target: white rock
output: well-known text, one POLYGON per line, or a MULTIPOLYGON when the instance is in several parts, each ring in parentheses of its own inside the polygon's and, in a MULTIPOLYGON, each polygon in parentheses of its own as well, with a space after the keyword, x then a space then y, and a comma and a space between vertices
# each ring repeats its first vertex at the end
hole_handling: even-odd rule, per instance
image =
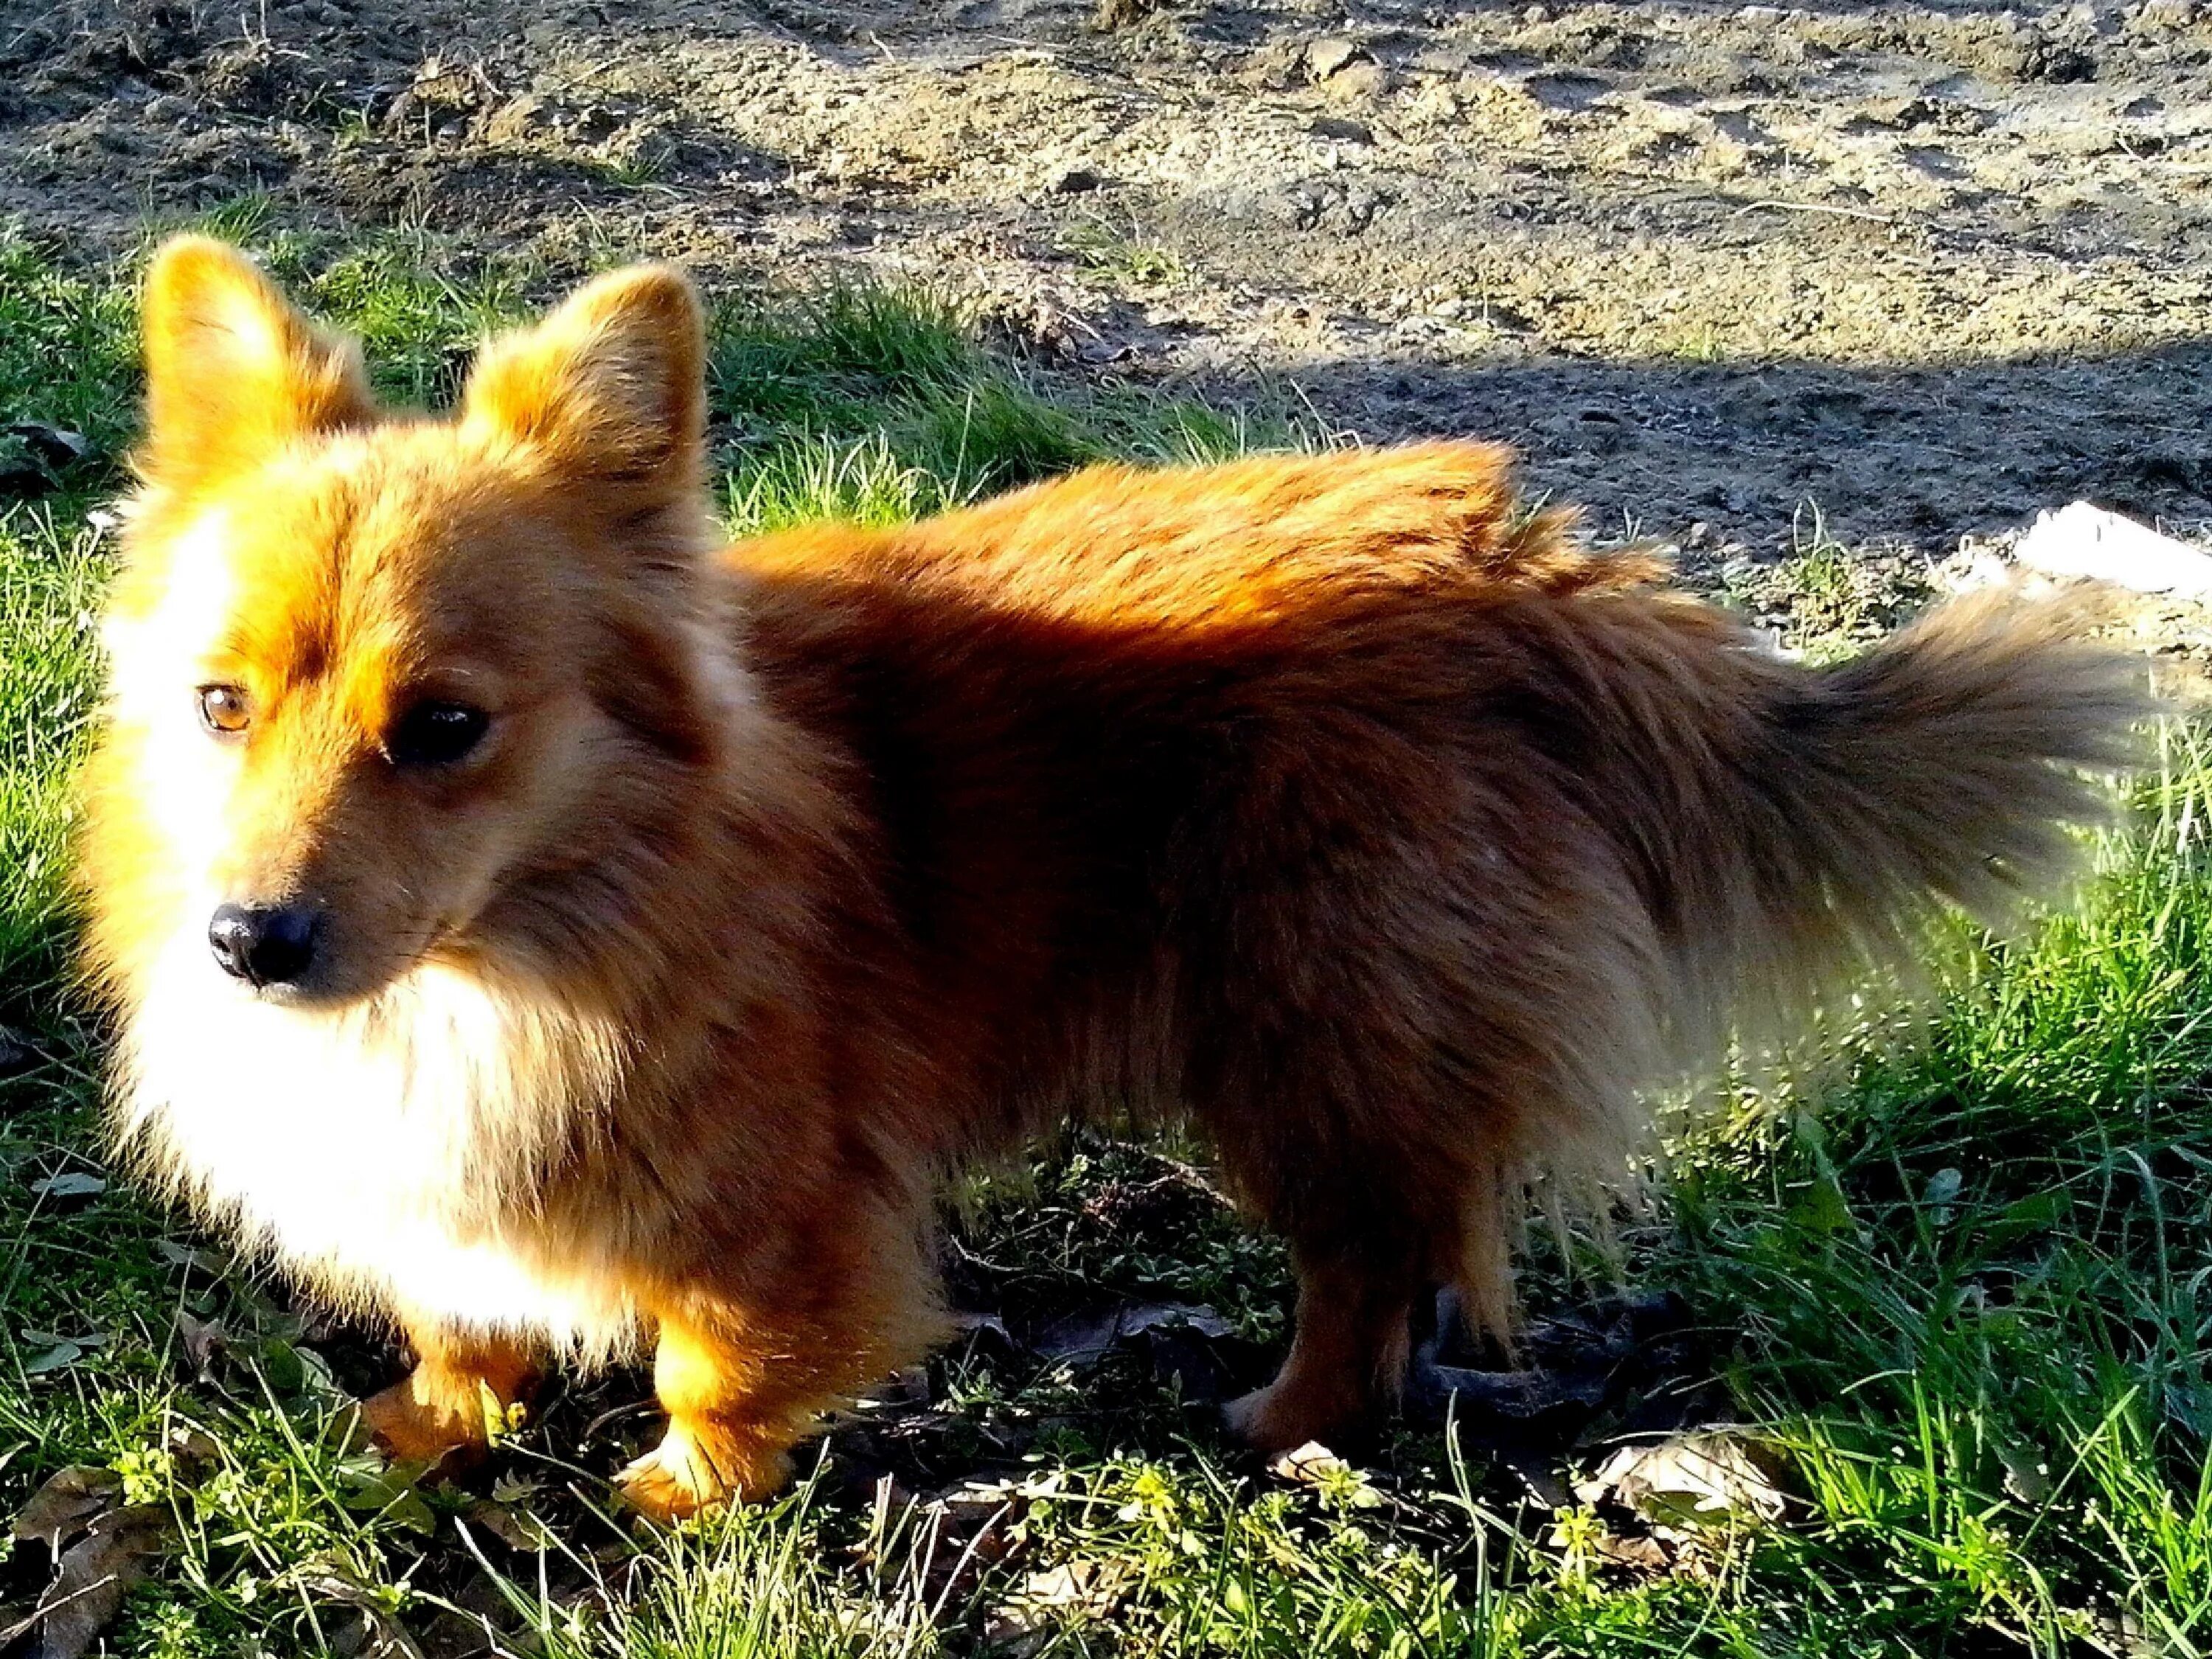
POLYGON ((2058 511, 2041 513, 2014 550, 2018 563, 2048 574, 2092 578, 2142 592, 2166 592, 2200 597, 2212 594, 2212 554, 2084 501, 2076 501, 2058 511))

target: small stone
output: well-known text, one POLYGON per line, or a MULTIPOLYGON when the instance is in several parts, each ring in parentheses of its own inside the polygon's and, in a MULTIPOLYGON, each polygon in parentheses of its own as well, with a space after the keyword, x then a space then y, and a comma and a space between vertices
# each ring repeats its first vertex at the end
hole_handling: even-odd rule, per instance
POLYGON ((1375 142, 1375 135, 1371 128, 1361 122, 1344 118, 1323 116, 1310 123, 1309 131, 1316 137, 1341 142, 1371 146, 1375 142))
POLYGON ((1305 49, 1304 58, 1307 73, 1314 81, 1323 81, 1341 71, 1364 54, 1356 42, 1342 37, 1327 37, 1310 43, 1305 49))
POLYGON ((1379 99, 1389 90, 1392 83, 1389 71, 1382 64, 1370 60, 1364 59, 1350 64, 1329 79, 1328 84, 1330 93, 1336 97, 1371 100, 1379 99))

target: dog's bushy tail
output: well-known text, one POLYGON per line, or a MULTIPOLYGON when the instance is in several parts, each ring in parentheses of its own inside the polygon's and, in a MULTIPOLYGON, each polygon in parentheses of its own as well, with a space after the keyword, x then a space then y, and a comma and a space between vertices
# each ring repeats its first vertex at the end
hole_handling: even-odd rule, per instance
MULTIPOLYGON (((1784 1036, 1826 994, 1869 972, 1909 975, 1925 949, 1924 921, 1945 902, 1990 924, 2002 923, 2023 896, 2051 891, 2066 880, 2085 845, 2068 827, 2096 822, 2112 810, 2108 775, 2130 765, 2150 704, 2144 663, 2087 637, 2089 605, 2077 599, 2022 601, 2001 591, 1952 601, 1853 660, 1815 670, 1764 659, 1738 661, 1732 693, 1707 706, 1708 727, 1669 793, 1680 822, 1642 826, 1644 845, 1664 844, 1673 872, 1654 871, 1685 992, 1729 1008, 1739 1032, 1756 1039, 1784 1036)), ((1699 1012, 1678 1006, 1677 1024, 1698 1041, 1699 1012)))
POLYGON ((1663 596, 1629 592, 1522 611, 1510 636, 1529 651, 1522 703, 1565 766, 1582 813, 1602 826, 1621 857, 1617 892, 1635 891, 1637 920, 1616 932, 1586 926, 1570 948, 1613 954, 1601 982, 1615 993, 1538 1026, 1572 1083, 1516 1121, 1469 1189, 1468 1255, 1458 1279, 1462 1306, 1501 1335, 1512 1323, 1509 1246, 1538 1172, 1571 1194, 1617 1187, 1627 1157, 1647 1145, 1652 1119, 1640 1091, 1666 1080, 1710 1077, 1733 1041, 1756 1071, 1786 1055, 1846 994, 1919 991, 1933 918, 1949 904, 2000 926, 2026 897, 2061 889, 2089 846, 2074 829, 2109 817, 2116 799, 2110 776, 2131 767, 2152 703, 2143 661, 2087 637, 2094 607, 2078 599, 2023 601, 2000 592, 1953 601, 1850 661, 1812 669, 1774 656, 1723 612, 1663 596))

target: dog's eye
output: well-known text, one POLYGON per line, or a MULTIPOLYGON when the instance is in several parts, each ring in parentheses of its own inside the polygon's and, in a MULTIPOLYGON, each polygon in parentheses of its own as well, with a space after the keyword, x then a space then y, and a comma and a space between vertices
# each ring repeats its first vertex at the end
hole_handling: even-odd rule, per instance
POLYGON ((235 736, 242 733, 251 722, 249 701, 241 688, 228 685, 210 685, 199 688, 197 694, 200 718, 206 730, 219 736, 235 736))
POLYGON ((489 716, 482 709, 458 702, 431 701, 415 705, 403 714, 387 735, 386 750, 393 763, 407 766, 439 766, 451 764, 465 757, 479 744, 489 724, 489 716))

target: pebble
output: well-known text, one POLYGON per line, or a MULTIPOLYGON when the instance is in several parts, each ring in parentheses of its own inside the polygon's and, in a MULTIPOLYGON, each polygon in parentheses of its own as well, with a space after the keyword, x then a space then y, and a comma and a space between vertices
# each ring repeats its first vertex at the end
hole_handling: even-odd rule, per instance
POLYGON ((1325 80, 1344 70, 1363 54, 1356 42, 1341 37, 1327 37, 1310 43, 1305 49, 1305 64, 1309 74, 1315 81, 1325 80))

